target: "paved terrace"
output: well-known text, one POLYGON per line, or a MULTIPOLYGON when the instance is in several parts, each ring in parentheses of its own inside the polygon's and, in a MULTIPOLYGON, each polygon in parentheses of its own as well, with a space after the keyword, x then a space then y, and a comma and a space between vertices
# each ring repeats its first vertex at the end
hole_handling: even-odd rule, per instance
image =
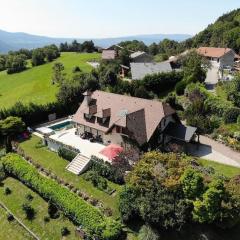
POLYGON ((66 145, 71 146, 75 148, 79 149, 81 154, 89 158, 93 155, 104 160, 105 161, 109 161, 108 158, 101 154, 99 152, 105 148, 106 146, 102 144, 94 142, 90 142, 89 140, 83 139, 79 136, 75 135, 76 128, 70 128, 72 129, 57 132, 56 134, 50 136, 50 139, 52 139, 56 141, 58 141, 66 145))

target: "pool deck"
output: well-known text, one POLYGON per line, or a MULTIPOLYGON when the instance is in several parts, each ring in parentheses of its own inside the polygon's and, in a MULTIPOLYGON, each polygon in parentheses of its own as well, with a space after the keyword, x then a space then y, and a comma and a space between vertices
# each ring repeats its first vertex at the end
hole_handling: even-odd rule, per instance
POLYGON ((71 129, 59 131, 55 134, 50 136, 49 138, 62 143, 66 145, 71 146, 75 148, 79 149, 81 154, 89 158, 91 158, 91 156, 95 156, 104 160, 105 161, 109 161, 109 159, 105 156, 99 153, 102 150, 106 147, 105 145, 98 143, 88 141, 90 140, 82 139, 80 136, 76 135, 75 134, 76 128, 71 128, 71 129))

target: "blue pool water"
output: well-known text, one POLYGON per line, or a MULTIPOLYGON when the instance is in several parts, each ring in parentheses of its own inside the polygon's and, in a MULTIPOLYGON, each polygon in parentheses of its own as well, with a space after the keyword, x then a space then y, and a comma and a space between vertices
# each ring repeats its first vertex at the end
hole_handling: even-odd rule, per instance
POLYGON ((64 121, 66 122, 62 122, 48 127, 51 129, 55 131, 57 131, 61 130, 65 128, 69 129, 69 128, 73 127, 73 122, 71 121, 64 121))

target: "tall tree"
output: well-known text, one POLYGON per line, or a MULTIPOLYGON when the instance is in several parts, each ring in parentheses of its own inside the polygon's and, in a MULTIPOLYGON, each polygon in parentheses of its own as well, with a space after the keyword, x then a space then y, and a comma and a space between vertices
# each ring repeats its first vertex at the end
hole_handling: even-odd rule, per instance
POLYGON ((44 49, 38 48, 39 49, 34 49, 32 53, 32 65, 35 66, 41 65, 45 63, 45 56, 44 49))
POLYGON ((52 77, 52 82, 53 84, 58 83, 59 83, 63 82, 65 75, 63 71, 64 71, 64 65, 62 63, 58 62, 54 64, 52 70, 53 70, 52 77))
POLYGON ((14 136, 15 136, 25 130, 25 123, 18 117, 11 117, 13 116, 6 118, 5 120, 1 120, 0 123, 0 136, 2 136, 4 140, 6 151, 7 152, 11 151, 12 150, 11 143, 12 140, 14 136))
POLYGON ((8 55, 7 59, 6 64, 7 73, 10 74, 20 72, 26 69, 27 64, 26 60, 26 56, 21 54, 17 55, 8 55))

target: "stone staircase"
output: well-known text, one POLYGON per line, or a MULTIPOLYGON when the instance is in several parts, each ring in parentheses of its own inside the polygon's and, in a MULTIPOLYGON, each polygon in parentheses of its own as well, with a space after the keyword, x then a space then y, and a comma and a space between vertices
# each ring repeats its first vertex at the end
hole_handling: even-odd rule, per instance
POLYGON ((77 175, 78 175, 85 171, 87 167, 89 162, 90 162, 90 158, 89 158, 85 156, 80 153, 67 165, 66 169, 71 172, 77 175))

